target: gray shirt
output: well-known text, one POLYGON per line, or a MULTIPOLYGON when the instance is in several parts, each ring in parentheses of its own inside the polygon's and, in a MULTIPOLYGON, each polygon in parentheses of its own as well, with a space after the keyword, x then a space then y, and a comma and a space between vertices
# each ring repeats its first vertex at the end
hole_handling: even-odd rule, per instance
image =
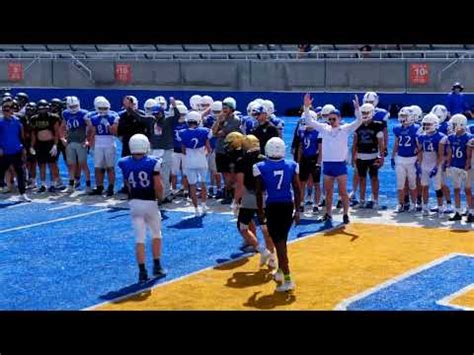
POLYGON ((154 116, 147 116, 147 123, 149 127, 151 149, 162 149, 166 150, 173 149, 173 126, 178 120, 180 116, 178 111, 175 107, 174 111, 174 115, 161 118, 157 120, 154 116))
POLYGON ((221 126, 219 130, 222 130, 225 134, 225 136, 219 137, 217 139, 216 146, 216 150, 215 150, 217 154, 222 154, 226 152, 224 146, 225 138, 229 133, 234 132, 241 132, 242 134, 241 125, 241 121, 237 116, 233 115, 232 116, 225 119, 221 126))

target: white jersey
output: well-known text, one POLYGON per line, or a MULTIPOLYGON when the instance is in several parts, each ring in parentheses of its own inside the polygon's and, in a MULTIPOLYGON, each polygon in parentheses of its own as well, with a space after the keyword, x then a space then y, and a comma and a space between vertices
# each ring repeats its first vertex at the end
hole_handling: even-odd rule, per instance
POLYGON ((343 124, 336 128, 334 128, 328 124, 319 122, 312 118, 309 113, 309 109, 305 108, 304 117, 305 115, 305 124, 313 128, 318 131, 320 136, 322 139, 322 162, 342 162, 347 160, 349 155, 348 141, 349 135, 355 131, 363 122, 362 118, 358 118, 353 122, 349 124, 343 124))

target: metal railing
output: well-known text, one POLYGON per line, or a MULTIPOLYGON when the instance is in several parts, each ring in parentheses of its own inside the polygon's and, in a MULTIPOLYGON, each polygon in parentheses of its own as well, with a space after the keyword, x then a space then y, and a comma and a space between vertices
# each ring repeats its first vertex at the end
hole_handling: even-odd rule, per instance
POLYGON ((189 52, 185 51, 179 52, 142 51, 138 52, 93 52, 67 51, 63 52, 59 51, 22 51, 0 52, 0 59, 42 59, 59 60, 63 59, 82 60, 147 60, 155 61, 168 60, 190 60, 194 61, 199 60, 327 60, 399 60, 422 59, 428 60, 435 59, 452 59, 461 58, 464 60, 470 60, 474 59, 474 50, 382 50, 367 52, 362 52, 354 50, 340 50, 326 51, 314 50, 310 52, 286 51, 268 51, 203 51, 189 52))

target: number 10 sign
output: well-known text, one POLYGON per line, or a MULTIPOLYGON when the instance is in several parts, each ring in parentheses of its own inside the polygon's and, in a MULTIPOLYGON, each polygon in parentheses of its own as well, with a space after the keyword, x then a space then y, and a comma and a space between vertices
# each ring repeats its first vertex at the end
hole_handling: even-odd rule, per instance
POLYGON ((420 85, 427 84, 429 81, 429 70, 430 72, 429 64, 412 64, 414 63, 410 64, 409 72, 410 84, 420 85))

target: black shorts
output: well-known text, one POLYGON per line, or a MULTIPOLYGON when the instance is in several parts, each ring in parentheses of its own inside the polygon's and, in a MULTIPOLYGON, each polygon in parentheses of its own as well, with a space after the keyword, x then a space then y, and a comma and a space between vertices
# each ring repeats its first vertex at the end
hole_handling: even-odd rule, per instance
MULTIPOLYGON (((241 208, 240 207, 237 223, 238 221, 238 225, 240 228, 240 224, 246 225, 248 227, 256 215, 258 217, 257 213, 257 209, 241 208)), ((260 225, 264 225, 266 224, 266 220, 261 220, 258 218, 258 224, 260 225)))
POLYGON ((59 153, 59 149, 57 154, 53 158, 50 153, 51 150, 54 144, 53 140, 50 141, 38 141, 36 144, 36 149, 35 147, 37 161, 39 164, 54 163, 57 161, 59 153))
POLYGON ((216 153, 215 159, 216 163, 217 172, 222 173, 234 173, 235 171, 236 161, 236 157, 230 154, 224 153, 216 153))
POLYGON ((265 209, 267 224, 268 231, 272 239, 276 243, 282 241, 287 241, 289 231, 293 222, 293 213, 294 207, 293 203, 286 202, 284 203, 272 203, 267 205, 265 209))
POLYGON ((378 166, 374 165, 377 159, 365 160, 358 159, 357 158, 356 163, 358 174, 361 177, 366 177, 368 171, 371 178, 379 176, 378 175, 378 166))
POLYGON ((309 178, 310 174, 312 176, 313 182, 319 184, 321 175, 321 167, 317 165, 318 156, 314 156, 306 157, 302 156, 299 168, 299 180, 306 182, 309 178))

